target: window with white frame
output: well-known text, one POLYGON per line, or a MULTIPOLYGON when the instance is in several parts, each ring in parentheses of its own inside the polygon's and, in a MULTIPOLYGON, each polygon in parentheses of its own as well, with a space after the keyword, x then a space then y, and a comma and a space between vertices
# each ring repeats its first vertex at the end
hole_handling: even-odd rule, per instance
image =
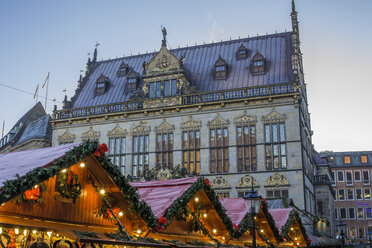
POLYGON ((266 166, 266 170, 285 169, 287 168, 286 150, 285 123, 274 123, 270 124, 265 124, 264 128, 265 130, 265 144, 266 166))
POLYGON ((336 207, 334 210, 334 215, 335 219, 338 219, 338 210, 336 207))
POLYGON ((367 220, 368 219, 372 219, 372 208, 371 207, 367 207, 366 209, 365 207, 365 212, 367 220))
POLYGON ((346 208, 340 208, 340 219, 346 219, 347 215, 346 217, 346 208))
POLYGON ((362 189, 355 189, 356 200, 363 200, 363 196, 362 189))
POLYGON ((364 226, 359 226, 358 229, 358 238, 360 239, 365 238, 364 226))
POLYGON ((354 170, 354 178, 355 182, 361 182, 361 171, 360 170, 356 170, 355 172, 354 170))
POLYGON ((355 208, 350 208, 348 209, 349 211, 349 219, 355 219, 355 208))
POLYGON ((337 171, 337 181, 340 182, 344 182, 344 171, 337 171))
POLYGON ((354 200, 354 190, 352 189, 347 189, 347 199, 350 200, 354 200))
POLYGON ((370 188, 365 188, 364 191, 364 199, 366 200, 370 200, 371 198, 371 192, 370 188))
POLYGON ((353 182, 352 171, 346 171, 346 185, 353 185, 353 182))
POLYGON ((357 218, 360 219, 364 219, 364 209, 362 208, 357 208, 357 218))
POLYGON ((362 171, 363 175, 363 184, 365 185, 369 185, 370 183, 369 171, 368 170, 364 170, 362 171))
POLYGON ((332 176, 331 180, 332 186, 336 186, 336 180, 335 171, 332 171, 332 176))
POLYGON ((340 201, 346 200, 345 199, 345 189, 341 189, 337 190, 339 191, 339 197, 338 197, 340 201))

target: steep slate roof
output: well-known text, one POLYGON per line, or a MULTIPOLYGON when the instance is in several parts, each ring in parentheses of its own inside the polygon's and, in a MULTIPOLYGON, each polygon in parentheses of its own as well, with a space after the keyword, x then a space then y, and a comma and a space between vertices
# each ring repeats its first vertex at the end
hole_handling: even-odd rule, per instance
MULTIPOLYGON (((291 67, 292 44, 291 37, 291 32, 282 33, 227 41, 175 49, 169 50, 180 59, 184 54, 185 58, 184 65, 185 73, 190 81, 192 86, 195 86, 197 91, 204 92, 237 88, 289 82, 293 81, 293 75, 291 67), (251 60, 257 51, 265 57, 267 72, 263 75, 253 76, 250 71, 251 60), (228 78, 225 80, 215 80, 213 72, 214 65, 220 55, 228 63, 228 78), (245 59, 236 59, 236 53, 238 49, 243 44, 248 50, 248 57, 245 59)), ((86 83, 74 101, 72 107, 75 108, 129 101, 132 91, 126 89, 127 77, 118 77, 117 73, 120 66, 124 61, 129 68, 133 68, 142 78, 142 66, 144 61, 148 62, 157 53, 149 53, 140 55, 108 60, 97 62, 86 83), (96 81, 101 74, 110 79, 110 86, 105 94, 95 96, 96 81)), ((144 84, 140 81, 139 86, 144 84)))
POLYGON ((28 124, 19 140, 18 139, 17 145, 25 142, 32 139, 42 139, 51 140, 52 136, 52 129, 50 121, 51 118, 50 115, 46 115, 33 122, 28 124))
POLYGON ((173 203, 177 198, 181 197, 186 190, 191 186, 191 184, 197 181, 196 177, 191 178, 173 179, 161 181, 132 182, 131 181, 130 185, 137 188, 137 192, 141 198, 143 200, 150 206, 156 218, 159 218, 165 215, 166 211, 173 203))
POLYGON ((38 149, 7 153, 0 154, 0 188, 3 186, 4 182, 18 178, 18 176, 22 177, 32 170, 39 167, 45 167, 53 163, 53 161, 65 155, 69 151, 80 144, 70 144, 38 149))

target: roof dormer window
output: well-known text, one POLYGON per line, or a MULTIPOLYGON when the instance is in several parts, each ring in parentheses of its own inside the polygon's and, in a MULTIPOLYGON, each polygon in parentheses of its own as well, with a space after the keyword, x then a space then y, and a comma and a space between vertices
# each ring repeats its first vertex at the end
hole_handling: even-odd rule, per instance
POLYGON ((118 77, 122 77, 126 75, 128 71, 128 67, 123 61, 118 70, 118 77))
POLYGON ((266 73, 265 62, 265 60, 263 56, 258 52, 257 52, 255 56, 253 57, 251 65, 251 70, 253 75, 261 75, 266 73))
POLYGON ((215 79, 226 79, 227 77, 227 64, 220 56, 216 62, 214 66, 214 73, 215 79))
POLYGON ((246 59, 248 55, 248 50, 242 43, 241 45, 238 49, 237 51, 237 55, 236 55, 238 60, 241 59, 246 59))
POLYGON ((132 69, 131 69, 127 76, 127 89, 131 90, 135 90, 137 88, 138 76, 136 72, 132 69))
POLYGON ((102 74, 101 74, 99 78, 97 79, 96 83, 96 87, 95 91, 96 95, 100 95, 105 93, 107 91, 109 84, 109 79, 102 74))

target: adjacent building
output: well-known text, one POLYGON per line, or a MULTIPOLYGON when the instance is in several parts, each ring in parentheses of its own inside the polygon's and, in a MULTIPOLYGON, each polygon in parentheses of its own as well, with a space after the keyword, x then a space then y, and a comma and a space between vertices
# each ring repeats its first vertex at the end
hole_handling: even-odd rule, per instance
POLYGON ((371 190, 372 186, 371 182, 372 164, 372 151, 356 152, 336 152, 326 151, 320 153, 322 158, 326 159, 332 170, 332 179, 333 191, 336 196, 334 212, 335 218, 337 222, 341 221, 346 224, 347 234, 347 239, 357 243, 367 243, 367 233, 372 231, 372 209, 371 190))
POLYGON ((108 144, 109 155, 125 174, 136 180, 142 180, 150 171, 155 172, 158 178, 168 178, 178 166, 190 174, 208 177, 220 198, 243 196, 252 185, 266 198, 293 198, 296 206, 316 216, 314 177, 318 171, 314 156, 306 87, 304 80, 297 13, 292 1, 292 32, 287 32, 173 49, 167 47, 167 31, 163 29, 163 38, 159 52, 98 61, 96 48, 92 59, 88 60, 85 76, 81 76, 74 96, 69 100, 65 97, 63 109, 55 110, 53 114, 53 133, 52 144, 56 145, 95 139, 108 144))

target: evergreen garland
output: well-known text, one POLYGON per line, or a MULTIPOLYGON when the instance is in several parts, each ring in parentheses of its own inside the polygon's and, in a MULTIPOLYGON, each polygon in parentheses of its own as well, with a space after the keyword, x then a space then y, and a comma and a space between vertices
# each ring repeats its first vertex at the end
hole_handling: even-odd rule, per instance
POLYGON ((70 199, 74 199, 73 200, 74 203, 76 199, 80 197, 81 191, 81 185, 77 175, 75 174, 74 174, 70 169, 65 172, 61 172, 57 175, 55 189, 56 187, 56 192, 58 192, 62 197, 70 199))
POLYGON ((297 220, 298 223, 303 236, 308 247, 309 245, 310 247, 310 241, 307 235, 306 231, 304 227, 297 211, 293 210, 292 210, 289 215, 289 217, 286 224, 283 227, 282 225, 281 231, 282 235, 286 238, 290 238, 289 234, 290 228, 294 223, 297 220))

